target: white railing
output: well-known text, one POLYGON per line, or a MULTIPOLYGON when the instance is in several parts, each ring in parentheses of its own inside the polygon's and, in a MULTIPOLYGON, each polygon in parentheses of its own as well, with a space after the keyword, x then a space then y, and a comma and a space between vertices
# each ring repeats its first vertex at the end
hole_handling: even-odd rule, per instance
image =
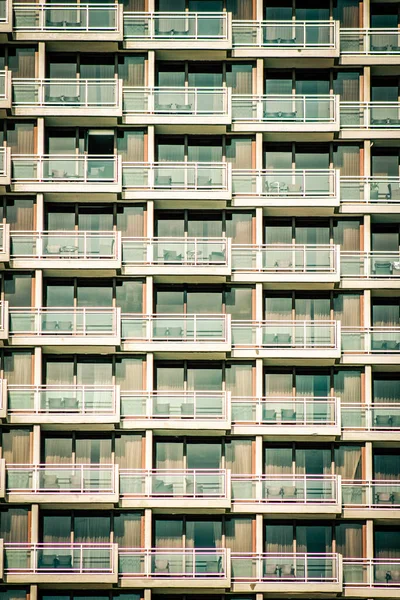
POLYGON ((223 579, 227 577, 229 551, 224 548, 201 549, 191 548, 167 548, 145 549, 119 548, 119 575, 122 577, 154 579, 161 578, 164 582, 166 578, 173 579, 223 579))
POLYGON ((11 259, 36 260, 65 259, 88 260, 117 260, 119 256, 119 234, 115 231, 79 231, 23 231, 13 231, 10 235, 10 255, 11 259))
POLYGON ((335 48, 337 43, 337 35, 338 23, 334 21, 319 20, 315 21, 285 20, 266 20, 262 21, 240 20, 234 20, 232 24, 233 44, 234 49, 245 48, 283 49, 306 50, 314 49, 318 51, 335 48))
POLYGON ((228 497, 229 473, 223 469, 217 470, 199 469, 195 470, 189 469, 177 469, 169 470, 165 469, 143 470, 120 469, 120 494, 124 497, 130 497, 160 499, 174 499, 178 498, 195 499, 219 499, 228 497))
POLYGON ((116 414, 119 388, 115 386, 89 385, 44 385, 40 386, 30 385, 25 386, 8 384, 7 388, 8 396, 8 410, 10 414, 31 414, 54 415, 63 414, 66 419, 72 416, 87 415, 93 416, 112 415, 116 414))
POLYGON ((379 55, 383 56, 398 55, 400 52, 400 34, 398 29, 392 28, 340 28, 340 50, 342 55, 373 55, 371 56, 379 55))
POLYGON ((340 126, 344 129, 398 129, 400 126, 400 102, 386 101, 375 101, 371 102, 340 102, 340 126))
POLYGON ((249 582, 272 583, 277 584, 282 583, 305 584, 309 583, 322 585, 330 583, 340 583, 341 571, 341 555, 333 553, 316 554, 312 553, 232 553, 232 578, 234 582, 249 582))
POLYGON ((230 105, 231 89, 225 88, 166 87, 144 88, 138 87, 123 87, 123 113, 127 115, 147 115, 184 116, 216 116, 227 115, 230 111, 230 105))
POLYGON ((62 574, 77 575, 90 574, 97 575, 115 573, 116 566, 114 560, 114 544, 96 543, 86 543, 82 544, 76 543, 28 543, 24 544, 12 543, 5 543, 4 547, 5 563, 5 574, 51 574, 58 575, 62 574))
POLYGON ((338 272, 339 256, 339 246, 327 245, 283 244, 249 245, 233 244, 232 249, 232 270, 236 272, 253 272, 273 274, 319 274, 334 273, 338 272))
POLYGON ((330 169, 264 169, 260 170, 232 170, 232 193, 238 196, 242 195, 261 196, 267 198, 291 198, 295 201, 299 198, 334 198, 339 195, 340 185, 340 170, 330 169))
POLYGON ((1 0, 0 5, 0 24, 5 24, 9 22, 9 4, 8 0, 1 0))
POLYGON ((61 155, 54 154, 52 155, 12 155, 12 182, 17 183, 33 182, 42 183, 58 183, 62 184, 77 183, 97 183, 108 184, 117 182, 118 174, 118 156, 88 155, 61 155))
POLYGON ((396 558, 343 558, 343 581, 345 587, 358 588, 382 588, 388 591, 388 588, 400 588, 400 559, 396 558))
POLYGON ((400 510, 400 480, 371 480, 367 481, 351 480, 342 480, 342 495, 344 508, 367 508, 390 509, 400 510))
POLYGON ((172 238, 163 237, 161 238, 122 238, 122 261, 123 265, 158 266, 169 266, 206 267, 227 266, 230 262, 230 238, 172 238))
POLYGON ((118 12, 118 4, 59 4, 61 5, 40 3, 36 4, 15 3, 13 6, 14 14, 14 28, 16 31, 33 32, 56 32, 60 33, 83 32, 117 32, 119 27, 118 12))
POLYGON ((327 95, 276 95, 271 94, 263 96, 247 95, 232 95, 232 122, 258 122, 282 125, 287 124, 304 124, 309 123, 315 125, 323 123, 336 123, 339 117, 339 96, 325 94, 327 95))
POLYGON ((115 465, 73 464, 39 464, 29 465, 6 464, 6 489, 9 494, 31 493, 36 494, 93 494, 113 494, 115 490, 115 465))
POLYGON ((340 186, 342 203, 371 204, 396 204, 400 203, 400 177, 375 176, 365 177, 341 177, 340 186))
POLYGON ((51 308, 13 308, 9 310, 10 324, 10 335, 17 336, 57 336, 61 337, 68 336, 82 336, 86 337, 111 336, 117 335, 120 317, 120 310, 113 308, 101 308, 93 307, 87 308, 53 307, 51 308))
POLYGON ((341 277, 373 279, 392 278, 400 277, 400 252, 394 252, 379 251, 369 252, 357 252, 343 251, 341 254, 341 277))
POLYGON ((119 101, 119 81, 115 79, 27 79, 13 79, 12 83, 13 89, 13 105, 17 107, 24 107, 87 108, 117 108, 119 101))
POLYGON ((231 479, 232 487, 232 502, 245 503, 253 502, 257 503, 303 505, 336 505, 340 498, 340 477, 333 475, 232 475, 231 479))
POLYGON ((138 163, 123 162, 123 188, 128 189, 163 191, 222 191, 229 191, 231 182, 231 165, 227 163, 179 162, 138 163))
MULTIPOLYGON (((7 71, 3 70, 0 70, 0 101, 5 101, 7 98, 7 91, 8 93, 7 84, 8 79, 7 75, 7 71)), ((0 17, 0 23, 2 22, 1 15, 0 17)), ((7 6, 8 2, 5 2, 5 6, 7 6)), ((0 16, 1 14, 1 9, 0 11, 0 16)))
POLYGON ((375 326, 370 328, 354 327, 342 327, 342 353, 383 354, 391 354, 400 352, 400 327, 392 326, 375 326))
POLYGON ((125 341, 132 340, 152 342, 179 343, 185 342, 206 344, 213 342, 228 342, 229 338, 230 315, 220 314, 166 314, 140 315, 122 314, 122 337, 125 341))
POLYGON ((230 396, 229 392, 223 391, 186 391, 182 390, 170 391, 125 391, 121 392, 121 417, 129 419, 176 419, 182 421, 183 426, 188 419, 216 422, 227 419, 230 396))
POLYGON ((11 174, 7 172, 7 165, 8 167, 7 160, 7 148, 3 146, 1 147, 0 148, 0 177, 5 177, 10 175, 11 174))
POLYGON ((336 349, 340 347, 340 322, 328 320, 268 320, 264 321, 232 321, 232 345, 237 348, 244 347, 252 347, 266 349, 270 348, 307 350, 330 349, 336 349))
POLYGON ((388 433, 397 433, 400 428, 400 402, 374 402, 368 405, 357 403, 343 403, 341 407, 342 417, 342 428, 345 430, 381 432, 388 433))
POLYGON ((229 39, 229 14, 225 12, 180 12, 124 12, 124 40, 149 41, 180 42, 201 41, 223 41, 229 39))
POLYGON ((283 426, 315 426, 319 427, 340 425, 340 399, 336 397, 304 396, 297 396, 293 397, 287 396, 247 397, 232 396, 231 400, 232 410, 232 422, 236 425, 241 424, 283 426))

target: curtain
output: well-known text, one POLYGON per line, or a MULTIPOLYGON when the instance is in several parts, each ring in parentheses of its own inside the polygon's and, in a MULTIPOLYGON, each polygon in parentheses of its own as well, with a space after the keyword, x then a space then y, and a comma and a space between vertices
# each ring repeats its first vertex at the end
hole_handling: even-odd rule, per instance
POLYGON ((126 390, 130 391, 143 389, 143 375, 144 361, 142 358, 130 357, 121 357, 123 358, 116 357, 115 370, 115 379, 116 385, 119 385, 121 390, 126 390))
POLYGON ((115 441, 115 462, 119 465, 120 469, 140 469, 143 467, 142 456, 142 443, 143 437, 140 435, 136 435, 128 433, 116 436, 115 441))
POLYGON ((27 600, 27 591, 23 589, 13 588, 9 588, 11 589, 4 590, 0 592, 0 599, 3 600, 27 600))
POLYGON ((395 451, 391 452, 388 448, 384 450, 376 449, 373 456, 374 464, 373 463, 374 471, 374 479, 383 480, 398 480, 400 471, 400 454, 395 451))
POLYGON ((373 401, 377 403, 400 403, 400 380, 396 375, 392 379, 390 375, 382 376, 376 374, 373 379, 373 401))
POLYGON ((361 325, 360 302, 360 294, 335 294, 333 300, 334 314, 334 318, 341 321, 342 326, 351 327, 358 327, 361 325))
POLYGON ((342 403, 361 403, 361 372, 356 370, 346 370, 342 369, 334 373, 334 394, 340 398, 342 403))
POLYGON ((97 512, 97 515, 88 515, 87 513, 80 515, 76 515, 74 518, 74 541, 77 543, 105 543, 110 541, 111 521, 110 516, 97 512))
POLYGON ((156 441, 156 448, 155 469, 165 469, 169 470, 176 469, 184 469, 184 447, 183 442, 169 441, 156 441))
POLYGON ((292 296, 281 296, 277 297, 273 296, 267 296, 265 299, 265 320, 292 320, 292 296))
POLYGON ((7 146, 11 148, 12 154, 34 154, 34 131, 35 127, 34 123, 20 122, 21 123, 8 124, 7 129, 7 146))
POLYGON ((265 373, 265 395, 268 399, 268 397, 293 396, 293 382, 292 373, 286 372, 280 372, 272 373, 265 373))
POLYGON ((357 72, 352 72, 344 71, 335 75, 333 82, 333 90, 334 94, 340 95, 340 101, 358 102, 360 94, 360 74, 357 72))
POLYGON ((397 299, 393 299, 393 301, 389 300, 387 302, 383 301, 378 301, 373 303, 372 310, 372 322, 373 326, 377 327, 384 326, 392 326, 396 327, 400 325, 399 324, 400 314, 399 316, 400 307, 397 299))
MULTIPOLYGON (((332 551, 332 529, 331 525, 302 525, 296 527, 296 552, 321 553, 328 553, 332 551)), ((321 557, 321 567, 322 572, 325 570, 324 559, 321 557)))
POLYGON ((232 164, 232 169, 242 169, 244 170, 252 168, 252 138, 247 138, 231 137, 226 139, 226 158, 227 162, 232 164))
POLYGON ((291 474, 293 471, 293 452, 291 446, 282 447, 268 446, 265 449, 265 457, 264 461, 265 465, 265 473, 268 474, 282 475, 291 474))
POLYGON ((265 243, 273 245, 276 244, 292 244, 293 239, 292 228, 290 223, 285 223, 278 225, 268 223, 265 227, 265 243))
POLYGON ((302 298, 296 297, 295 302, 296 320, 329 320, 330 316, 330 302, 329 298, 302 298))
POLYGON ((121 57, 118 66, 118 77, 123 80, 123 86, 144 87, 145 83, 145 57, 138 55, 129 55, 121 57))
MULTIPOLYGON (((360 27, 359 14, 359 0, 338 0, 334 9, 334 19, 340 21, 341 27, 346 28, 356 28, 360 27)), ((364 26, 368 26, 365 23, 364 26)))
POLYGON ((141 539, 141 520, 142 518, 140 513, 122 513, 114 515, 114 543, 116 543, 123 548, 139 548, 142 546, 141 539))
POLYGON ((193 548, 217 548, 222 546, 222 521, 214 519, 212 520, 197 520, 187 519, 186 524, 186 547, 193 548))
POLYGON ((184 369, 183 365, 178 364, 168 365, 169 366, 157 365, 156 368, 156 389, 161 391, 176 390, 183 390, 184 386, 184 369))
POLYGON ((22 231, 34 231, 34 207, 35 201, 32 199, 6 199, 6 221, 10 226, 10 230, 15 231, 21 230, 22 231))
POLYGON ((52 514, 43 515, 42 520, 42 541, 45 543, 68 543, 71 541, 72 523, 72 518, 69 514, 52 514))
POLYGON ((14 428, 9 430, 3 429, 2 434, 2 456, 7 463, 22 464, 27 464, 31 463, 31 441, 30 437, 31 431, 28 429, 20 429, 14 428))
POLYGON ((337 447, 336 446, 334 454, 336 474, 341 476, 343 480, 354 480, 362 478, 362 459, 361 446, 351 445, 341 445, 337 447))
POLYGON ((231 363, 226 365, 225 376, 226 390, 231 392, 232 396, 250 396, 254 393, 253 386, 253 367, 252 363, 231 363))
POLYGON ((341 220, 335 222, 333 232, 333 239, 335 244, 339 244, 341 246, 341 250, 346 251, 360 251, 360 231, 361 223, 357 220, 341 220))
POLYGON ((73 359, 68 360, 68 359, 57 360, 55 359, 47 359, 45 363, 45 384, 50 385, 74 385, 74 363, 73 359))
POLYGON ((252 213, 235 212, 227 215, 226 218, 226 236, 232 239, 233 244, 252 244, 253 218, 252 213))
POLYGON ((46 436, 44 439, 44 462, 47 464, 68 464, 72 463, 72 454, 73 450, 72 443, 72 437, 56 437, 46 436))
POLYGON ((252 440, 244 439, 232 439, 228 441, 227 440, 225 448, 226 468, 231 470, 232 474, 250 474, 253 472, 252 465, 252 440))
POLYGON ((142 162, 145 160, 144 153, 144 132, 141 130, 125 130, 117 137, 117 148, 118 152, 122 157, 122 162, 142 162))
POLYGON ((146 0, 123 0, 124 12, 145 12, 146 10, 146 0))
POLYGON ((28 518, 29 512, 28 508, 13 508, 1 509, 0 514, 0 526, 1 536, 5 543, 25 543, 29 541, 28 522, 28 518))
POLYGON ((97 358, 93 361, 78 359, 77 368, 77 381, 78 385, 112 385, 112 362, 111 357, 108 359, 103 359, 97 358))
POLYGON ((225 523, 225 535, 226 547, 230 548, 232 552, 253 552, 253 519, 246 517, 234 517, 232 518, 226 518, 225 523))
POLYGON ((143 310, 143 289, 144 285, 143 281, 137 280, 118 280, 116 284, 116 305, 121 308, 122 313, 137 313, 142 314, 143 310))
POLYGON ((144 224, 145 210, 143 206, 138 206, 132 205, 130 206, 117 207, 117 218, 116 227, 123 237, 144 237, 144 224))
POLYGON ((8 353, 4 353, 4 357, 3 361, 4 367, 4 378, 7 379, 8 384, 19 385, 30 385, 32 382, 32 358, 33 354, 30 352, 12 352, 8 353))
POLYGON ((316 475, 331 474, 331 450, 327 448, 296 448, 295 459, 296 473, 301 474, 316 475))
POLYGON ((35 76, 36 69, 35 68, 35 48, 23 47, 16 48, 8 47, 8 66, 11 71, 14 78, 31 78, 35 76))
POLYGON ((345 523, 336 524, 335 530, 336 540, 336 552, 337 552, 348 558, 359 558, 363 556, 363 527, 362 523, 345 523))
POLYGON ((251 1, 237 0, 226 0, 226 8, 227 12, 232 12, 232 18, 236 20, 253 20, 253 4, 251 1))
POLYGON ((232 94, 247 95, 252 94, 253 73, 253 65, 244 63, 233 63, 227 64, 226 71, 226 83, 227 87, 232 88, 232 94))
POLYGON ((271 524, 267 523, 265 527, 265 552, 270 553, 286 553, 293 552, 294 533, 294 529, 293 525, 280 523, 278 524, 271 524))
POLYGON ((111 464, 111 438, 107 439, 93 438, 78 438, 76 441, 76 448, 75 452, 76 460, 76 464, 111 464))
POLYGON ((396 530, 391 527, 386 527, 376 526, 374 536, 374 547, 375 551, 374 554, 375 558, 382 559, 384 558, 389 559, 400 558, 400 530, 396 530))
POLYGON ((154 532, 155 548, 181 548, 184 546, 183 539, 183 519, 167 519, 155 518, 154 523, 154 532))
POLYGON ((334 147, 333 158, 333 164, 334 168, 339 169, 342 176, 346 176, 355 177, 360 175, 360 150, 359 146, 338 145, 334 147))

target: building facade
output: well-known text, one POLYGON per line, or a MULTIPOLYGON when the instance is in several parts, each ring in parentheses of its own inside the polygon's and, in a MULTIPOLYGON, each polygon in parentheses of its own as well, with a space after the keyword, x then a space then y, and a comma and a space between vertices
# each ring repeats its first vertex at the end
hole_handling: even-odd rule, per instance
POLYGON ((122 3, 31 3, 0 0, 0 222, 0 600, 254 600, 292 598, 400 599, 400 2, 373 0, 128 0, 122 3))

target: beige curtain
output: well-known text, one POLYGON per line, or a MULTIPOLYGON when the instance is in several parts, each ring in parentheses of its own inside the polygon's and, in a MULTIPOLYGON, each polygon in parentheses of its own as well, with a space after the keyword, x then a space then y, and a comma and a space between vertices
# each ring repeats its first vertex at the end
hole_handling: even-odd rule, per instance
POLYGON ((184 447, 182 442, 169 441, 158 441, 156 444, 156 454, 155 469, 183 469, 184 463, 184 447))
POLYGON ((236 20, 253 20, 253 5, 251 1, 237 0, 227 0, 226 5, 227 12, 232 12, 232 18, 236 20))
POLYGON ((74 516, 74 541, 77 543, 105 543, 110 541, 111 521, 110 514, 98 513, 95 515, 81 514, 74 516))
POLYGON ((21 123, 9 124, 7 127, 7 146, 11 148, 12 154, 34 154, 34 132, 35 126, 33 123, 19 122, 21 123))
POLYGON ((251 474, 253 470, 252 467, 252 440, 238 438, 240 439, 232 439, 226 442, 225 450, 226 464, 226 468, 231 470, 232 474, 251 474))
POLYGON ((363 557, 363 527, 362 523, 345 523, 336 524, 335 530, 336 540, 336 551, 345 557, 350 558, 358 558, 363 557))
POLYGON ((336 474, 341 475, 342 479, 353 480, 362 478, 362 459, 361 446, 351 445, 341 445, 335 448, 335 454, 334 452, 336 474))
POLYGON ((30 385, 32 382, 32 352, 17 352, 4 353, 4 378, 7 379, 8 384, 23 385, 30 385))
POLYGON ((31 432, 30 429, 20 429, 14 428, 9 430, 3 429, 2 434, 2 456, 7 463, 22 464, 27 464, 31 463, 31 441, 30 436, 31 432))
POLYGON ((293 552, 294 529, 293 525, 280 523, 278 524, 271 524, 267 522, 265 529, 265 551, 268 553, 284 553, 293 552))
POLYGON ((293 382, 292 373, 285 372, 281 372, 271 373, 267 372, 265 375, 265 397, 284 396, 292 396, 293 392, 293 382))
POLYGON ((334 150, 333 157, 333 164, 334 168, 339 169, 342 176, 351 176, 355 177, 360 175, 360 150, 359 146, 337 145, 334 150))
POLYGON ((133 205, 129 206, 117 207, 117 230, 120 231, 123 237, 144 237, 144 219, 145 211, 143 206, 138 206, 133 205))
POLYGON ((268 446, 265 449, 264 467, 266 474, 284 475, 293 473, 293 454, 292 445, 282 447, 268 446))
POLYGON ((140 87, 144 87, 145 83, 145 57, 138 55, 129 55, 121 57, 118 67, 118 77, 123 80, 123 86, 140 87))
POLYGON ((118 153, 121 154, 123 162, 142 162, 145 160, 144 155, 144 132, 141 130, 124 130, 118 137, 117 141, 118 153))
POLYGON ((0 524, 1 538, 7 543, 26 543, 29 541, 28 522, 28 518, 29 512, 28 508, 13 508, 5 508, 0 511, 0 524))
POLYGON ((183 548, 183 538, 184 524, 182 518, 178 519, 165 519, 155 518, 154 527, 154 533, 155 547, 160 548, 183 548))
POLYGON ((234 517, 232 518, 226 518, 225 523, 225 531, 226 547, 230 548, 232 552, 253 552, 253 519, 248 517, 234 517))
POLYGON ((361 222, 358 220, 338 220, 334 226, 333 235, 335 244, 339 244, 341 246, 341 250, 346 251, 360 251, 360 234, 361 222))
POLYGON ((186 547, 191 548, 218 548, 222 546, 222 520, 217 518, 204 520, 188 519, 186 521, 186 547))
POLYGON ((387 375, 383 376, 375 375, 373 381, 373 401, 377 403, 400 403, 400 380, 397 376, 393 376, 387 375))
POLYGON ((226 139, 226 156, 227 162, 232 164, 232 169, 242 169, 244 170, 252 168, 252 138, 231 137, 226 139))
POLYGON ((77 464, 111 464, 111 438, 107 439, 93 438, 77 438, 76 443, 75 452, 77 464))
POLYGON ((46 436, 44 439, 44 462, 47 464, 67 464, 72 463, 72 437, 58 437, 46 436))
POLYGON ((334 318, 341 321, 342 326, 351 327, 359 327, 361 323, 360 306, 360 294, 335 294, 333 300, 334 314, 334 318))
POLYGON ((225 373, 226 385, 226 389, 231 392, 232 396, 251 396, 253 393, 253 367, 252 363, 231 363, 226 365, 225 373))
POLYGON ((142 436, 128 433, 116 436, 115 441, 115 462, 119 465, 120 469, 141 469, 143 465, 142 458, 142 436))
POLYGON ((252 213, 234 212, 226 216, 226 236, 232 239, 232 244, 252 244, 252 227, 253 217, 252 213))
POLYGON ((339 397, 343 403, 361 403, 361 372, 356 370, 346 370, 342 369, 334 373, 334 394, 339 397))
POLYGON ((379 559, 400 559, 400 529, 391 527, 375 526, 374 543, 374 556, 379 559))
POLYGON ((15 231, 33 231, 34 227, 34 207, 35 201, 32 199, 6 199, 6 209, 5 214, 7 223, 10 225, 10 230, 15 231))
POLYGON ((30 78, 35 77, 35 48, 23 47, 16 48, 8 47, 8 66, 11 71, 14 78, 30 78))
POLYGON ((141 520, 142 518, 140 513, 129 512, 125 513, 121 513, 114 516, 114 543, 116 543, 123 548, 139 548, 142 546, 141 539, 141 520))
POLYGON ((50 385, 73 385, 74 381, 74 362, 72 357, 71 359, 67 359, 57 360, 52 359, 46 360, 45 365, 45 384, 50 385))
POLYGON ((144 359, 135 357, 121 357, 123 358, 116 357, 115 368, 115 383, 120 386, 121 390, 127 391, 142 390, 143 388, 143 377, 144 359))

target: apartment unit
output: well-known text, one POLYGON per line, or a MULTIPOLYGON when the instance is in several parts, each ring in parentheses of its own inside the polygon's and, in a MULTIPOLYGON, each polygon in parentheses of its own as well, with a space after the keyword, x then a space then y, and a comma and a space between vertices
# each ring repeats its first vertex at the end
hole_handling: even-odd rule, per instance
POLYGON ((38 2, 0 1, 0 600, 253 600, 295 598, 400 599, 400 2, 377 0, 151 0, 38 2))

